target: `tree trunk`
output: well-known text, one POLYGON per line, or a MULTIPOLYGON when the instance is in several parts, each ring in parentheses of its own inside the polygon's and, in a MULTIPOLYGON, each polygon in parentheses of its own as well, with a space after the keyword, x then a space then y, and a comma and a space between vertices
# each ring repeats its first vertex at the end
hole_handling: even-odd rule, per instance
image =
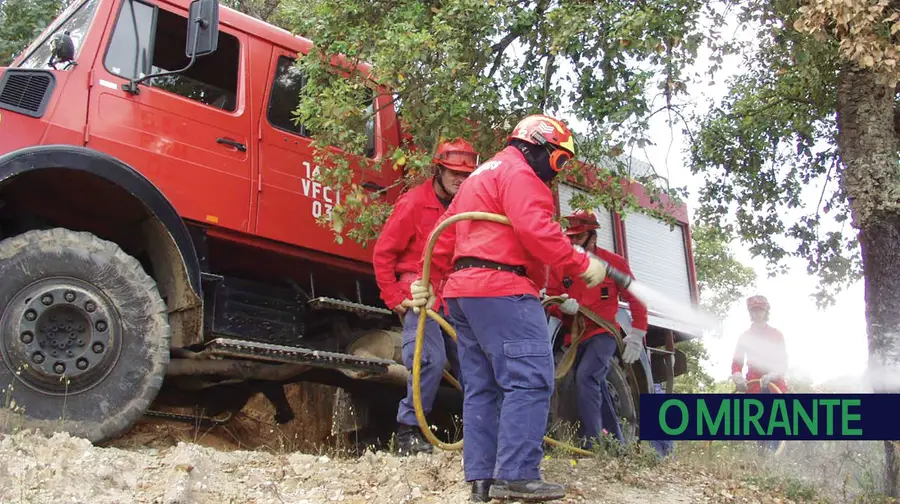
MULTIPOLYGON (((865 272, 866 313, 869 343, 869 368, 875 392, 898 393, 897 369, 900 358, 898 347, 900 340, 900 312, 897 308, 897 301, 900 297, 900 226, 900 215, 894 213, 875 217, 872 222, 859 233, 865 272)), ((900 443, 893 441, 884 441, 886 458, 885 491, 890 497, 900 497, 900 443)))
MULTIPOLYGON (((894 88, 878 84, 872 72, 857 69, 847 64, 840 71, 837 96, 838 144, 843 163, 842 186, 850 202, 854 228, 858 228, 864 270, 867 328, 869 347, 869 380, 875 392, 897 393, 900 389, 900 312, 897 308, 897 301, 900 297, 900 167, 898 163, 898 140, 894 127, 894 88)), ((892 497, 900 497, 900 443, 885 440, 886 463, 885 492, 892 497)))

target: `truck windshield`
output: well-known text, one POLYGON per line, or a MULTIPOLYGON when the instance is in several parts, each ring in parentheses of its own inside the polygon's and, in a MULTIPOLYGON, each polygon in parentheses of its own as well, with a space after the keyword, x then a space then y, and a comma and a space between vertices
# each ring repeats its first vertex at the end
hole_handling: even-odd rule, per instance
MULTIPOLYGON (((72 40, 75 48, 74 54, 77 61, 83 41, 87 33, 96 10, 99 0, 86 0, 74 3, 58 16, 51 25, 51 29, 47 30, 38 41, 30 46, 27 50, 27 56, 18 66, 22 68, 42 69, 47 68, 52 54, 51 39, 57 33, 68 33, 72 40)), ((63 64, 58 69, 65 70, 72 69, 72 65, 63 64)))

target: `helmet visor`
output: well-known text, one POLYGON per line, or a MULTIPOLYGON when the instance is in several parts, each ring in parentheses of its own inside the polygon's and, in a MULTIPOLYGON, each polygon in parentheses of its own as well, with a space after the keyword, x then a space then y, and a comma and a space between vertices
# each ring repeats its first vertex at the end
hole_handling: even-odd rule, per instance
POLYGON ((448 151, 440 154, 436 159, 439 163, 451 169, 456 167, 475 168, 478 160, 478 155, 474 153, 461 151, 448 151))

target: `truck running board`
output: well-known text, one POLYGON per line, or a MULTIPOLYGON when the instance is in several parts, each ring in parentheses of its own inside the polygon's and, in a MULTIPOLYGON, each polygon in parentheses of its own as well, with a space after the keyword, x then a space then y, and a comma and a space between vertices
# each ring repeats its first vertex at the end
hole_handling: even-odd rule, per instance
POLYGON ((392 311, 387 309, 363 304, 325 297, 318 297, 309 301, 308 303, 312 309, 336 309, 351 312, 362 315, 378 314, 381 315, 393 315, 392 311))
POLYGON ((283 363, 300 363, 315 367, 353 370, 376 374, 387 374, 389 365, 394 361, 376 358, 360 357, 347 354, 247 341, 223 338, 217 338, 207 343, 202 354, 236 358, 240 358, 283 363))

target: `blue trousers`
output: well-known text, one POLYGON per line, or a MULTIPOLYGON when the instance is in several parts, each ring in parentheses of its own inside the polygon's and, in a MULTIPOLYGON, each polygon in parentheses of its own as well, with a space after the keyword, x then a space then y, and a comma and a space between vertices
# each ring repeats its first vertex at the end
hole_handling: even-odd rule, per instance
POLYGON ((553 384, 554 365, 544 310, 536 297, 527 294, 501 297, 447 299, 457 332, 461 371, 465 381, 463 413, 463 432, 465 440, 463 451, 465 480, 470 481, 481 479, 532 480, 540 478, 540 463, 543 457, 543 437, 546 431, 553 384))
POLYGON ((580 435, 585 441, 585 446, 590 449, 594 439, 599 439, 604 428, 624 444, 624 438, 606 381, 611 365, 611 360, 616 351, 616 341, 607 333, 600 333, 581 343, 578 348, 575 363, 575 379, 577 387, 579 417, 581 424, 580 435))
MULTIPOLYGON (((781 441, 779 440, 758 440, 757 443, 758 448, 775 452, 780 445, 781 441)), ((759 393, 763 394, 767 394, 771 393, 768 387, 762 388, 759 393)))
MULTIPOLYGON (((670 440, 652 440, 648 442, 657 452, 662 459, 672 453, 674 449, 674 441, 670 440)), ((654 383, 654 393, 659 394, 665 393, 660 383, 654 383)))
MULTIPOLYGON (((437 323, 429 317, 426 321, 422 352, 422 364, 420 376, 420 386, 423 410, 426 415, 431 411, 442 378, 442 374, 445 364, 449 361, 452 373, 464 388, 460 374, 459 359, 456 343, 447 335, 443 331, 437 323)), ((397 423, 412 426, 418 426, 413 403, 412 378, 412 369, 415 350, 415 342, 419 316, 410 309, 406 313, 404 317, 402 355, 405 367, 411 372, 407 382, 407 396, 399 403, 397 418, 397 423)))

